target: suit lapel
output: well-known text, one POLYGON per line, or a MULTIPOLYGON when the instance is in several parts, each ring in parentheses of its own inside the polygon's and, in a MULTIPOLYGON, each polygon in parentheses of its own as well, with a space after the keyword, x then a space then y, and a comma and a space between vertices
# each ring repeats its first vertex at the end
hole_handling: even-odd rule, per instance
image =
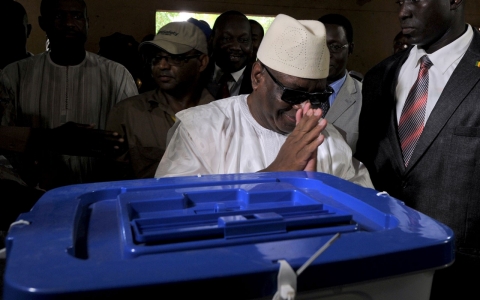
POLYGON ((356 90, 354 80, 347 74, 345 83, 340 90, 330 110, 328 110, 326 118, 331 123, 335 122, 348 108, 356 102, 355 94, 360 92, 356 90))
POLYGON ((390 121, 387 135, 389 139, 389 143, 391 147, 392 154, 391 156, 393 164, 397 172, 401 174, 405 171, 405 167, 403 158, 403 154, 401 148, 398 135, 398 125, 396 111, 396 89, 398 76, 400 72, 401 68, 407 59, 409 55, 410 51, 413 47, 408 48, 410 49, 404 51, 403 55, 393 64, 388 72, 387 71, 385 82, 391 84, 385 88, 389 88, 389 95, 391 95, 392 107, 390 114, 390 121))
POLYGON ((480 79, 480 69, 475 65, 480 59, 480 54, 478 50, 480 47, 480 34, 474 30, 474 37, 470 46, 451 76, 431 114, 421 135, 410 160, 407 172, 411 170, 433 142, 444 127, 452 115, 467 96, 480 79))

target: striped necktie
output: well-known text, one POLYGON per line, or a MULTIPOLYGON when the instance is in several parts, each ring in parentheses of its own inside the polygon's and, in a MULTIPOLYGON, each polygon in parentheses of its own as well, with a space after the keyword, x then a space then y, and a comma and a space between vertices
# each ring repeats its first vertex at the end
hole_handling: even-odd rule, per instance
POLYGON ((410 91, 408 95, 402 111, 398 127, 399 136, 405 165, 407 167, 416 145, 424 129, 424 125, 426 106, 428 95, 429 75, 428 70, 433 65, 426 54, 419 59, 421 64, 417 79, 410 91))
POLYGON ((216 96, 216 100, 221 99, 227 98, 231 96, 229 89, 228 83, 235 80, 234 79, 233 76, 229 73, 227 72, 222 75, 219 81, 219 84, 220 86, 216 96))

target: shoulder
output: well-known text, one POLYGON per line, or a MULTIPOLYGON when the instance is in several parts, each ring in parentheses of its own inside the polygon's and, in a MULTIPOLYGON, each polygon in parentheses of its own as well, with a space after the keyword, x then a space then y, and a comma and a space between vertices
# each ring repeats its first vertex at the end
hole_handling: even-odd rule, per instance
POLYGON ((40 54, 23 59, 12 63, 6 66, 3 70, 3 74, 13 76, 22 74, 26 72, 30 69, 37 68, 43 68, 41 65, 48 61, 47 56, 48 58, 48 51, 40 54))
POLYGON ((90 76, 96 76, 101 83, 101 84, 115 87, 112 91, 116 92, 120 91, 121 95, 117 101, 127 97, 137 95, 138 91, 137 87, 133 78, 129 71, 121 64, 87 51, 86 54, 86 59, 82 67, 86 69, 96 69, 96 72, 85 72, 90 76))
POLYGON ((354 78, 347 74, 347 78, 350 77, 352 84, 354 84, 355 87, 361 91, 363 85, 361 81, 360 81, 355 78, 354 78))
POLYGON ((127 98, 120 101, 116 104, 115 103, 115 108, 124 110, 131 109, 142 109, 145 107, 145 103, 150 99, 152 99, 156 90, 152 90, 144 93, 127 98))
POLYGON ((345 82, 341 89, 345 89, 346 88, 351 94, 356 93, 361 93, 363 84, 359 81, 347 73, 345 82))
POLYGON ((240 95, 224 99, 213 101, 208 104, 198 106, 184 110, 176 114, 176 117, 181 121, 183 125, 194 130, 202 130, 206 127, 212 127, 220 129, 225 127, 225 124, 228 123, 240 113, 240 107, 241 101, 245 101, 246 95, 240 95))
POLYGON ((202 105, 207 104, 213 101, 215 101, 215 99, 209 91, 205 88, 204 88, 200 97, 200 99, 198 103, 198 105, 202 105))
POLYGON ((176 114, 180 118, 192 115, 197 115, 206 113, 207 114, 213 114, 218 113, 221 115, 228 116, 231 112, 236 110, 238 105, 237 102, 242 101, 242 95, 238 95, 240 96, 235 96, 223 99, 213 101, 207 104, 203 105, 196 106, 182 111, 176 114))
POLYGON ((371 79, 372 77, 375 78, 379 76, 383 76, 383 74, 394 68, 399 64, 404 62, 408 57, 412 46, 406 50, 399 52, 388 57, 373 67, 365 74, 364 83, 371 79))
POLYGON ((106 58, 90 52, 86 51, 86 64, 92 66, 103 68, 107 69, 112 71, 119 72, 122 74, 126 72, 128 73, 128 70, 122 65, 116 62, 106 58))

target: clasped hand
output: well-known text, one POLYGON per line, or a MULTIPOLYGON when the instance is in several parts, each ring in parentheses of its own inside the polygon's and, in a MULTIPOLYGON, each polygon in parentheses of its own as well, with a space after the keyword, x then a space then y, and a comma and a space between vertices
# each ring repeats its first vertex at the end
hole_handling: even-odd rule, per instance
POLYGON ((326 119, 321 119, 322 113, 321 108, 313 109, 308 101, 303 107, 297 110, 296 115, 296 127, 288 137, 282 146, 276 158, 266 169, 262 170, 267 172, 280 171, 316 171, 317 163, 317 149, 324 142, 324 137, 321 133, 325 128, 327 124, 326 119))

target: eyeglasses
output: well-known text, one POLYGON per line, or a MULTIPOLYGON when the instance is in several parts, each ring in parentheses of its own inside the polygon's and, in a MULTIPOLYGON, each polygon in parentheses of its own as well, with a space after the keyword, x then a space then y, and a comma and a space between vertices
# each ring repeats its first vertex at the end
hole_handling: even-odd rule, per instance
POLYGON ((201 54, 197 54, 188 56, 182 55, 159 55, 154 57, 151 61, 152 66, 155 66, 160 63, 162 59, 165 59, 167 63, 173 66, 178 66, 188 62, 189 60, 193 58, 197 58, 201 56, 201 54))
POLYGON ((263 63, 262 65, 272 79, 275 84, 282 88, 283 92, 281 98, 284 101, 292 105, 297 105, 309 100, 312 106, 313 107, 317 107, 321 104, 319 103, 328 101, 330 95, 333 94, 333 89, 329 86, 327 86, 326 90, 322 92, 310 93, 302 91, 291 89, 286 87, 277 80, 263 63))
POLYGON ((343 45, 335 44, 328 44, 327 47, 328 47, 330 52, 333 53, 338 53, 343 49, 349 46, 348 42, 347 44, 343 45))

